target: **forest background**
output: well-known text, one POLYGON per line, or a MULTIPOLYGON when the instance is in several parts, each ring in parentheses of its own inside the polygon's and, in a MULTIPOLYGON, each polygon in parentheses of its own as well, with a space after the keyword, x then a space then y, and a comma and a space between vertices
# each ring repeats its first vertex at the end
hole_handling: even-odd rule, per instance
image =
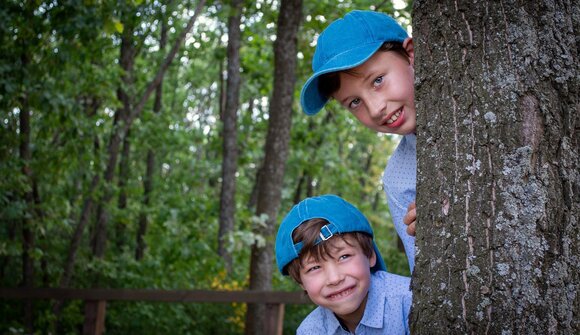
MULTIPOLYGON (((260 172, 264 163, 268 129, 275 76, 274 55, 280 1, 143 1, 9 1, 0 5, 0 111, 0 287, 87 287, 241 290, 249 287, 251 247, 273 241, 273 236, 259 233, 268 218, 255 213, 260 172), (240 7, 239 92, 235 141, 238 148, 234 178, 234 210, 224 218, 223 189, 224 139, 230 138, 224 127, 224 112, 227 108, 229 68, 228 63, 228 23, 236 6, 240 7), (228 219, 235 224, 230 231, 219 226, 228 219), (189 23, 191 30, 179 40, 189 23)), ((353 9, 371 9, 391 14, 406 27, 410 27, 410 3, 399 1, 304 1, 297 39, 296 85, 293 90, 291 129, 277 221, 293 204, 307 196, 328 193, 339 194, 364 211, 375 229, 381 251, 391 272, 409 275, 406 260, 398 245, 379 177, 399 137, 381 136, 359 125, 353 117, 333 104, 314 118, 303 115, 299 106, 299 89, 311 72, 310 63, 317 35, 328 23, 353 9)), ((173 304, 111 302, 107 307, 106 334, 235 334, 244 332, 245 304, 173 304)), ((52 301, 36 301, 33 307, 22 302, 0 300, 0 333, 19 334, 32 327, 38 332, 77 333, 83 321, 83 303, 77 300, 56 307, 52 301)), ((286 307, 285 332, 292 333, 313 305, 286 307)), ((272 289, 294 291, 300 288, 274 271, 272 289)))

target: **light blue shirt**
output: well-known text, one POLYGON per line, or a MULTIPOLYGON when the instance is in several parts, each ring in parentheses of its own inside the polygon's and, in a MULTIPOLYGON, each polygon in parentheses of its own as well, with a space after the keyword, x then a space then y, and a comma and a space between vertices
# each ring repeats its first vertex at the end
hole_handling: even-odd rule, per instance
MULTIPOLYGON (((371 275, 371 281, 364 313, 362 318, 355 330, 355 334, 376 335, 387 335, 410 334, 408 322, 408 317, 412 301, 412 295, 410 289, 410 278, 381 271, 378 271, 371 275)), ((319 306, 304 319, 297 331, 297 335, 335 335, 352 334, 347 330, 343 328, 332 311, 326 308, 319 306)))
POLYGON ((415 200, 416 196, 416 168, 417 164, 416 155, 416 138, 415 134, 410 134, 404 136, 393 154, 389 160, 383 174, 383 184, 387 199, 392 219, 397 232, 403 243, 408 261, 411 273, 413 272, 415 260, 415 237, 407 234, 406 230, 407 226, 403 223, 403 219, 411 202, 415 200))

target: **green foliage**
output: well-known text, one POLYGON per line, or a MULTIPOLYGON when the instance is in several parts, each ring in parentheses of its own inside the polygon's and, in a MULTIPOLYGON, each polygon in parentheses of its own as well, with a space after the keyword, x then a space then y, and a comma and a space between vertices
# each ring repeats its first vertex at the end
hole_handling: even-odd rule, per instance
MULTIPOLYGON (((242 84, 238 125, 239 155, 236 200, 236 231, 228 237, 234 257, 233 272, 227 273, 217 251, 222 147, 220 101, 226 61, 227 7, 223 2, 209 2, 164 77, 161 112, 153 112, 153 96, 142 113, 131 125, 130 135, 129 176, 120 184, 118 167, 112 184, 104 185, 103 180, 111 137, 119 125, 115 120, 123 106, 117 95, 121 87, 136 105, 198 2, 112 1, 40 1, 26 2, 7 0, 0 9, 0 120, 0 287, 18 287, 22 281, 22 222, 31 222, 35 239, 31 254, 35 268, 35 287, 56 287, 60 283, 73 236, 86 201, 94 201, 76 258, 71 287, 91 287, 98 272, 102 288, 247 289, 250 246, 273 238, 254 234, 251 227, 265 221, 255 215, 251 197, 264 153, 273 78, 273 47, 279 1, 246 1, 242 18, 241 68, 242 84), (94 258, 91 243, 95 231, 96 207, 103 205, 108 215, 106 255, 103 259, 94 258), (119 65, 121 37, 130 31, 136 52, 133 73, 125 74, 119 65), (21 113, 30 113, 30 161, 20 157, 21 113), (144 182, 146 175, 146 157, 151 150, 155 155, 153 187, 148 206, 144 204, 144 182), (141 216, 148 218, 145 258, 135 261, 136 237, 141 216), (168 36, 166 48, 159 46, 162 22, 167 22, 168 36), (107 189, 113 195, 110 203, 98 203, 107 189), (127 194, 126 207, 118 206, 120 193, 127 194), (131 75, 132 84, 123 84, 122 75, 131 75), (96 176, 101 181, 93 190, 90 185, 96 176), (37 193, 36 201, 27 200, 30 193, 37 193)), ((297 102, 300 87, 309 75, 315 37, 328 22, 355 8, 368 10, 376 2, 362 1, 305 1, 299 41, 299 57, 290 148, 284 184, 280 218, 294 203, 308 194, 336 193, 353 202, 367 215, 375 229, 383 255, 391 272, 407 274, 406 258, 396 247, 396 239, 379 178, 397 139, 376 134, 362 127, 354 118, 334 104, 315 117, 304 117, 297 102)), ((242 334, 245 305, 227 304, 130 303, 110 302, 107 308, 107 333, 242 334)), ((23 333, 22 302, 3 300, 0 304, 0 333, 23 333)), ((60 320, 63 334, 78 333, 83 321, 83 304, 79 300, 65 303, 60 320)), ((35 302, 35 328, 43 334, 53 330, 52 302, 35 302)), ((285 333, 291 334, 312 306, 286 306, 285 333)), ((276 290, 300 290, 291 280, 276 274, 272 281, 276 290)), ((408 10, 399 10, 401 18, 409 18, 408 10)), ((390 2, 380 9, 391 13, 390 2)))

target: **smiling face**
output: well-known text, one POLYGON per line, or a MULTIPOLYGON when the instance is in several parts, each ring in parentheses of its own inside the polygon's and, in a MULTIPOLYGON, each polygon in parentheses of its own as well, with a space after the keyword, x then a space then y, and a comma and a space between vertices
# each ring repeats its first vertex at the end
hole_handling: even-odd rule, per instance
POLYGON ((303 288, 314 303, 332 310, 349 328, 354 327, 359 323, 363 316, 370 284, 370 268, 376 264, 376 256, 373 251, 371 258, 366 256, 361 248, 354 238, 350 236, 334 237, 324 243, 331 243, 332 251, 327 257, 316 260, 315 257, 305 257, 302 263, 300 271, 300 281, 303 288))
POLYGON ((340 88, 331 96, 347 109, 365 126, 378 132, 405 135, 415 132, 416 124, 416 116, 414 100, 414 52, 412 40, 409 38, 402 44, 409 56, 408 58, 397 52, 389 51, 378 51, 362 65, 339 73, 340 88))

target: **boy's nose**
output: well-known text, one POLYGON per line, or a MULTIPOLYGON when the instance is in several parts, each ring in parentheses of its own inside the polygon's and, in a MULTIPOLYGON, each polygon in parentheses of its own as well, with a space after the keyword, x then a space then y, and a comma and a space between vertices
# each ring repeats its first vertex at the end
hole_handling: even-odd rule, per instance
POLYGON ((367 110, 368 108, 369 116, 374 120, 379 120, 384 116, 384 112, 386 108, 386 106, 383 100, 376 96, 373 97, 368 100, 367 110))
POLYGON ((342 281, 344 277, 340 270, 337 267, 333 266, 329 266, 331 267, 327 267, 327 281, 328 285, 334 285, 338 284, 342 281))

